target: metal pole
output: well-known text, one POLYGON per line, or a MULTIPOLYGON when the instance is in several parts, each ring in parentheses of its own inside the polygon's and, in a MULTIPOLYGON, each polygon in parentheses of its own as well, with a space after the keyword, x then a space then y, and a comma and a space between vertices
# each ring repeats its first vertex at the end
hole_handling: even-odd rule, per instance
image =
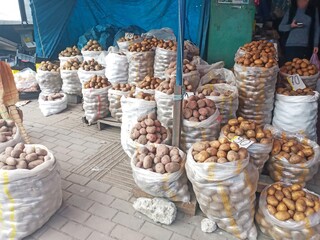
POLYGON ((181 125, 182 108, 183 88, 183 79, 182 77, 184 53, 184 39, 185 17, 185 0, 178 0, 178 37, 177 42, 178 46, 177 47, 176 82, 174 93, 173 119, 173 143, 172 141, 173 146, 180 147, 181 125))

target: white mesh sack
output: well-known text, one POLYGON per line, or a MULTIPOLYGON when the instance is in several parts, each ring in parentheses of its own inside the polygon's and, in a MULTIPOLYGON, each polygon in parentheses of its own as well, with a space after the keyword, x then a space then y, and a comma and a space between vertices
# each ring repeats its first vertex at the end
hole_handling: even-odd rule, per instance
POLYGON ((142 81, 146 76, 153 76, 154 72, 154 58, 155 52, 153 51, 148 51, 146 52, 127 52, 126 54, 128 61, 129 65, 128 74, 129 74, 128 81, 130 83, 134 83, 142 81))
POLYGON ((120 52, 109 52, 109 54, 105 57, 105 61, 106 65, 105 74, 108 79, 108 81, 112 83, 112 84, 121 83, 127 83, 128 81, 128 62, 127 58, 125 54, 120 52))
POLYGON ((78 70, 61 70, 62 86, 62 91, 68 94, 72 94, 79 95, 81 94, 81 90, 82 88, 80 80, 78 74, 78 70))
POLYGON ((60 76, 60 72, 43 71, 39 69, 37 71, 36 78, 42 93, 47 94, 51 93, 55 93, 60 92, 62 85, 62 80, 60 76))
POLYGON ((67 99, 67 95, 65 94, 62 95, 64 96, 60 99, 52 101, 44 101, 43 98, 44 94, 41 93, 38 100, 40 110, 45 117, 48 116, 59 113, 66 109, 67 107, 68 102, 67 99))

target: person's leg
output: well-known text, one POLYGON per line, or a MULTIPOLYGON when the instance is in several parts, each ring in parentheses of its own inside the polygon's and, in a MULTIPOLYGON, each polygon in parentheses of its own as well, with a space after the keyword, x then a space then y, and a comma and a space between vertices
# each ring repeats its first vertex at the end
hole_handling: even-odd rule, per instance
POLYGON ((288 61, 292 61, 296 56, 297 58, 297 47, 285 47, 285 60, 288 61))
POLYGON ((302 58, 310 59, 311 55, 312 55, 312 51, 307 47, 292 47, 290 46, 285 48, 285 55, 286 61, 291 61, 295 58, 297 58, 304 59, 302 58))

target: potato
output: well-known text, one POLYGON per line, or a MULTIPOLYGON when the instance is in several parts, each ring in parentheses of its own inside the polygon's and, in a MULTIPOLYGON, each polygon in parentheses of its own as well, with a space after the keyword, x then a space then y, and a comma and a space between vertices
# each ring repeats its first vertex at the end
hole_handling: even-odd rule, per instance
POLYGON ((165 165, 161 163, 157 163, 155 166, 155 170, 157 173, 164 174, 165 172, 165 165))
POLYGON ((293 191, 297 191, 302 190, 302 186, 299 184, 292 184, 291 187, 292 192, 293 191))
POLYGON ((161 157, 165 156, 163 155, 168 155, 169 153, 169 148, 167 146, 163 145, 159 145, 157 148, 156 152, 156 156, 161 157))
POLYGON ((296 211, 303 212, 307 209, 307 206, 304 200, 302 199, 298 199, 295 203, 295 205, 296 211))
POLYGON ((286 211, 277 211, 279 212, 275 213, 274 217, 275 216, 278 220, 283 221, 289 220, 291 218, 290 214, 286 211))
POLYGON ((29 162, 28 165, 28 169, 32 169, 40 165, 45 161, 42 160, 34 160, 36 161, 29 162))
POLYGON ((301 221, 305 219, 306 216, 305 215, 303 212, 295 212, 294 217, 293 215, 293 220, 297 221, 301 221))
POLYGON ((24 143, 19 143, 15 145, 14 150, 20 150, 22 152, 23 151, 25 147, 24 143))
POLYGON ((153 159, 149 156, 145 156, 147 157, 144 157, 143 162, 143 166, 145 169, 153 167, 152 166, 153 159))
POLYGON ((272 186, 270 187, 269 187, 267 191, 268 195, 274 195, 277 190, 272 186))
POLYGON ((8 157, 5 162, 7 165, 11 166, 15 166, 17 163, 16 159, 12 157, 8 157))
POLYGON ((228 161, 232 162, 233 161, 239 160, 239 156, 237 152, 232 150, 227 153, 227 157, 228 161))
POLYGON ((148 133, 146 137, 148 141, 152 142, 152 143, 157 141, 157 135, 156 134, 152 134, 148 133))
POLYGON ((11 147, 7 147, 5 150, 5 154, 7 155, 11 155, 11 153, 13 150, 13 148, 11 147))
POLYGON ((168 173, 172 173, 176 172, 180 170, 180 164, 173 162, 171 162, 165 165, 165 169, 168 173))
POLYGON ((240 148, 238 152, 239 155, 239 159, 242 160, 246 159, 248 157, 248 153, 247 149, 243 148, 240 148))
POLYGON ((272 206, 277 207, 277 206, 279 203, 279 201, 273 196, 267 196, 267 203, 272 206))
POLYGON ((182 160, 180 156, 178 155, 175 155, 171 156, 171 161, 173 162, 180 163, 182 160))
POLYGON ((284 195, 282 191, 278 190, 276 190, 275 195, 274 194, 275 198, 279 201, 283 201, 282 200, 284 197, 284 195))
POLYGON ((27 169, 28 166, 26 161, 22 160, 20 162, 19 160, 16 166, 17 169, 27 169))
POLYGON ((220 147, 220 142, 217 140, 212 141, 210 142, 210 146, 217 149, 220 147))
POLYGON ((161 159, 161 163, 165 165, 171 162, 171 159, 169 155, 164 155, 161 159))
POLYGON ((268 204, 267 206, 267 210, 268 210, 270 214, 274 215, 277 211, 277 209, 273 206, 268 204))
POLYGON ((148 140, 145 135, 140 135, 137 141, 139 143, 145 145, 143 144, 147 144, 148 140))
POLYGON ((229 161, 225 158, 223 157, 219 157, 221 158, 218 158, 217 163, 221 163, 222 164, 227 162, 229 161))
POLYGON ((27 154, 26 159, 26 160, 28 163, 33 161, 37 160, 38 156, 36 153, 29 153, 31 154, 27 154))
POLYGON ((218 149, 217 156, 219 159, 222 158, 226 158, 227 157, 227 153, 225 151, 219 150, 218 149))
POLYGON ((277 209, 276 207, 277 211, 288 211, 288 209, 286 205, 284 204, 286 203, 280 202, 277 207, 277 209))
POLYGON ((290 190, 286 188, 285 188, 283 189, 282 190, 282 191, 285 197, 289 199, 293 198, 292 197, 290 190))
POLYGON ((142 168, 143 166, 143 162, 139 161, 138 161, 135 166, 139 168, 142 168))
POLYGON ((197 142, 193 145, 193 149, 196 151, 200 152, 206 149, 207 145, 202 142, 197 142))
POLYGON ((206 151, 204 150, 202 151, 196 155, 194 157, 196 161, 203 162, 208 158, 210 157, 209 153, 206 151))
POLYGON ((292 200, 287 198, 283 198, 282 201, 284 202, 288 209, 295 211, 295 202, 292 200))
POLYGON ((305 192, 301 190, 297 191, 293 191, 292 194, 292 200, 296 201, 297 200, 301 197, 304 197, 305 196, 305 192))
POLYGON ((18 158, 22 152, 21 150, 13 150, 11 153, 11 157, 18 158))

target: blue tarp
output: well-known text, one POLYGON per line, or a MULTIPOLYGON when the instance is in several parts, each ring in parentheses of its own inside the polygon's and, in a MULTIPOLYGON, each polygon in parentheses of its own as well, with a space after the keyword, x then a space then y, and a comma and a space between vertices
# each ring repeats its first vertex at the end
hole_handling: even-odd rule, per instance
MULTIPOLYGON (((158 29, 164 27, 172 28, 176 35, 178 27, 178 0, 70 0, 66 1, 46 0, 31 0, 30 3, 32 11, 35 34, 35 39, 37 46, 37 57, 49 58, 56 57, 59 52, 66 47, 77 44, 79 37, 92 28, 98 25, 104 26, 107 25, 112 25, 119 28, 126 27, 130 25, 136 25, 147 31, 153 29, 158 29)), ((186 21, 185 38, 199 45, 199 30, 199 25, 203 0, 186 0, 186 21)))

